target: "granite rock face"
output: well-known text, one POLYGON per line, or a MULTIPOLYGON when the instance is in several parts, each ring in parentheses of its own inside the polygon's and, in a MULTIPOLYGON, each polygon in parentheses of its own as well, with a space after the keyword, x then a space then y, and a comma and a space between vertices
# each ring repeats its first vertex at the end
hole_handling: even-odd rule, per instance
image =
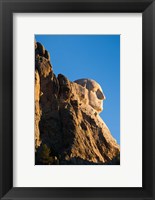
MULTIPOLYGON (((90 90, 86 87, 82 86, 78 81, 72 82, 67 79, 64 75, 60 74, 56 77, 51 66, 49 54, 40 43, 35 43, 35 149, 36 153, 35 158, 35 163, 40 165, 49 164, 73 164, 77 165, 84 164, 119 164, 119 158, 120 148, 116 141, 112 136, 108 128, 99 115, 100 110, 93 107, 90 103, 90 90)), ((104 99, 104 95, 101 91, 102 95, 102 101, 104 99)))
POLYGON ((86 94, 86 98, 88 99, 88 103, 92 108, 96 110, 97 113, 100 113, 103 109, 103 100, 105 100, 105 96, 100 85, 95 81, 91 79, 80 79, 73 82, 77 83, 82 86, 86 88, 88 92, 88 94, 86 94))

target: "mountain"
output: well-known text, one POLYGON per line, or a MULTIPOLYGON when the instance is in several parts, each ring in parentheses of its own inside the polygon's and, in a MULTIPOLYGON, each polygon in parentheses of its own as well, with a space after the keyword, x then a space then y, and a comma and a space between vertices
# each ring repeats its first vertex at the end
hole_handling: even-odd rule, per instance
POLYGON ((35 165, 48 165, 53 164, 58 165, 70 165, 113 164, 119 164, 120 147, 112 136, 108 128, 99 115, 102 109, 102 103, 104 96, 100 87, 94 80, 87 79, 83 79, 72 82, 67 79, 63 74, 59 74, 57 78, 51 65, 49 52, 44 49, 43 45, 38 42, 35 42, 35 165))

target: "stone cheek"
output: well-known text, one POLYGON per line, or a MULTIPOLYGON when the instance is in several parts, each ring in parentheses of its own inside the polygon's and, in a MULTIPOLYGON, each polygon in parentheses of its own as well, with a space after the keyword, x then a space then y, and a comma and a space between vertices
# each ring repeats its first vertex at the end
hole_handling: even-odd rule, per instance
POLYGON ((96 92, 90 91, 88 92, 89 104, 89 105, 94 108, 97 112, 101 112, 103 109, 103 100, 98 99, 96 95, 96 92))

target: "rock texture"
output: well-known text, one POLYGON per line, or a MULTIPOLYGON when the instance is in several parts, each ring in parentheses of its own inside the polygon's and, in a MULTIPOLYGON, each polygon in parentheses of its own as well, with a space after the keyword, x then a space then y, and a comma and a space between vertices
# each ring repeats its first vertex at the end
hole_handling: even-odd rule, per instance
POLYGON ((49 54, 41 44, 35 42, 35 147, 36 151, 35 160, 35 164, 78 164, 119 164, 119 158, 120 148, 116 141, 112 136, 108 128, 99 115, 99 112, 91 106, 89 102, 90 90, 77 82, 79 81, 73 82, 69 81, 64 75, 60 74, 56 77, 51 66, 49 54))
MULTIPOLYGON (((88 104, 95 110, 96 110, 97 113, 100 113, 103 109, 103 100, 105 100, 105 95, 104 95, 101 87, 96 81, 89 79, 80 79, 73 82, 77 83, 87 89, 86 91, 88 91, 86 95, 85 95, 88 100, 87 104, 88 104)), ((86 104, 85 106, 87 106, 86 104)))

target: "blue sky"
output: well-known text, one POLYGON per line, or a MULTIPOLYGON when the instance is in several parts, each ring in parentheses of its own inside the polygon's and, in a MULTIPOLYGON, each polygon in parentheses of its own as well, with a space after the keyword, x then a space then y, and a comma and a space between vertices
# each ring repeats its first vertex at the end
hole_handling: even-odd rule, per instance
POLYGON ((36 40, 44 45, 45 49, 49 51, 51 57, 51 61, 54 73, 57 75, 60 73, 64 75, 71 81, 73 81, 82 78, 88 78, 93 79, 98 82, 101 86, 106 98, 103 104, 104 110, 100 114, 101 117, 107 125, 111 132, 111 133, 120 145, 120 35, 35 35, 36 40))

